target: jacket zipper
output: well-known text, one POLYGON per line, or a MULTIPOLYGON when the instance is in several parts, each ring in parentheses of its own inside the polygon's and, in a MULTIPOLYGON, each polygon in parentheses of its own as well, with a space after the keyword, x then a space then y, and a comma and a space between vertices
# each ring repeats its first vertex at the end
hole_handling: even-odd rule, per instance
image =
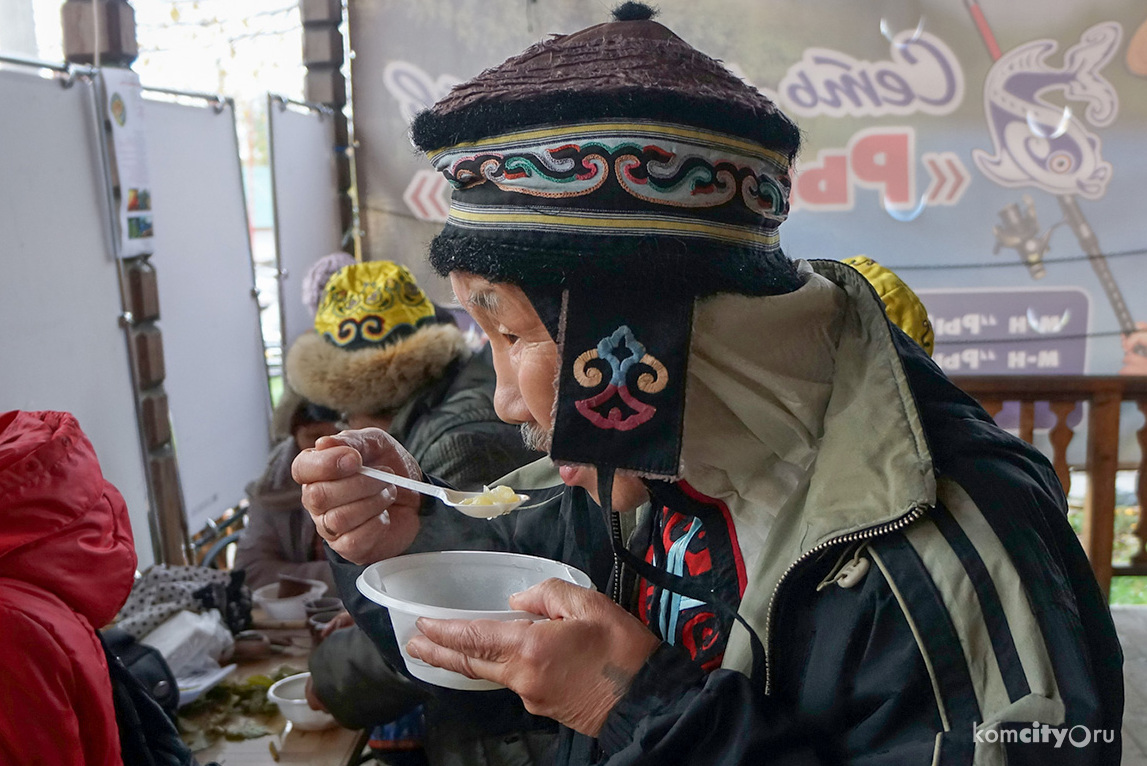
POLYGON ((923 516, 930 507, 917 504, 903 515, 892 521, 833 538, 821 543, 803 554, 796 560, 790 564, 776 584, 769 600, 763 640, 765 655, 765 695, 771 694, 771 682, 772 668, 770 660, 771 650, 771 626, 777 595, 781 587, 792 571, 811 557, 835 545, 870 539, 902 529, 923 516))
MULTIPOLYGON (((613 557, 612 582, 612 591, 609 595, 614 602, 625 607, 621 600, 622 596, 622 578, 623 570, 620 558, 614 552, 613 557)), ((610 534, 614 542, 624 548, 625 542, 622 538, 622 532, 620 516, 616 510, 610 509, 610 534)))

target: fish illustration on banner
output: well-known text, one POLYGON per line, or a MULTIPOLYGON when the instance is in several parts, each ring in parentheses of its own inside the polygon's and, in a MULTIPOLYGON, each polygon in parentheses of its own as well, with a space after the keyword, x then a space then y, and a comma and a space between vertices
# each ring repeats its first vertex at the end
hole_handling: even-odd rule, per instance
POLYGON ((1102 198, 1112 174, 1112 165, 1102 159, 1100 138, 1073 117, 1071 107, 1057 107, 1045 97, 1056 90, 1069 102, 1086 104, 1084 116, 1093 127, 1106 127, 1117 117, 1119 103, 1116 90, 1100 72, 1115 54, 1122 36, 1122 26, 1115 22, 1103 22, 1088 29, 1064 55, 1064 66, 1056 70, 1045 62, 1058 47, 1057 41, 1046 39, 1031 41, 1002 55, 992 67, 983 87, 985 110, 996 154, 977 149, 972 153, 977 166, 988 179, 1004 187, 1033 186, 1056 195, 1074 194, 1087 199, 1102 198))
MULTIPOLYGON (((1110 125, 1118 111, 1118 98, 1112 85, 1100 74, 1122 39, 1122 25, 1112 21, 1096 24, 1081 35, 1080 42, 1065 53, 1063 69, 1055 70, 1044 63, 1057 46, 1054 40, 1032 41, 1004 55, 977 0, 965 0, 965 4, 994 62, 984 86, 985 109, 997 153, 995 158, 980 150, 973 151, 974 160, 988 178, 1004 186, 1035 186, 1055 195, 1067 223, 1091 265, 1119 324, 1127 359, 1147 358, 1147 343, 1139 338, 1145 330, 1134 320, 1096 234, 1075 197, 1101 198, 1111 177, 1111 165, 1102 160, 1099 139, 1073 119, 1069 108, 1065 108, 1055 128, 1050 127, 1055 109, 1042 96, 1052 90, 1061 90, 1068 101, 1088 103, 1085 116, 1094 127, 1110 125), (1061 177, 1062 183, 1048 184, 1050 174, 1061 177)), ((999 212, 1005 224, 995 228, 998 247, 1015 248, 1036 280, 1045 274, 1042 263, 1052 229, 1040 236, 1033 203, 1025 194, 1024 209, 1013 203, 999 212)))

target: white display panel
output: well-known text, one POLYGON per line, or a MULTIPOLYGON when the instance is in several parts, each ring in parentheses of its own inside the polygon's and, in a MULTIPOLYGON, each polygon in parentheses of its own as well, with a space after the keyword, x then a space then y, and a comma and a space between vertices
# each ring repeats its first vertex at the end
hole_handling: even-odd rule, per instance
POLYGON ((298 107, 273 96, 268 103, 268 116, 277 254, 280 274, 279 304, 282 315, 284 353, 301 333, 313 328, 313 318, 302 299, 302 288, 305 275, 317 259, 340 249, 337 174, 334 149, 334 119, 332 115, 298 107))
POLYGON ((20 70, 0 71, 0 112, 0 315, 6 329, 0 333, 0 410, 59 410, 73 413, 95 447, 104 474, 120 491, 127 502, 141 570, 155 559, 148 519, 150 504, 125 334, 119 322, 122 311, 118 266, 112 254, 107 188, 100 158, 92 83, 81 80, 64 89, 59 81, 20 70))
POLYGON ((242 500, 246 483, 262 474, 269 451, 270 402, 258 315, 233 110, 230 104, 186 105, 145 99, 145 120, 155 226, 155 255, 151 258, 157 272, 166 372, 166 384, 188 525, 193 534, 206 521, 242 500))

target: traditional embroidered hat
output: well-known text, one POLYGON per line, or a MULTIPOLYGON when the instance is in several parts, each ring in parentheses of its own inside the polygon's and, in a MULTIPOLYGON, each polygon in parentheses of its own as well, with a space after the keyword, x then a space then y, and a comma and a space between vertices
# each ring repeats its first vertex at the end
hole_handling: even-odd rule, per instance
POLYGON ((629 2, 615 10, 614 21, 546 40, 459 86, 412 123, 412 138, 453 187, 449 220, 430 248, 430 262, 442 275, 458 269, 522 286, 563 347, 552 457, 670 477, 677 475, 693 300, 720 292, 762 295, 790 292, 801 285, 794 266, 780 251, 777 229, 789 210, 790 164, 799 146, 799 130, 769 99, 652 19, 651 9, 629 2))
POLYGON ((374 261, 344 267, 327 281, 315 318, 315 333, 304 334, 296 340, 287 354, 286 371, 289 384, 308 400, 344 413, 371 414, 393 409, 403 404, 421 387, 441 377, 453 361, 469 353, 462 333, 454 324, 445 321, 405 267, 388 261, 374 261))
POLYGON ((779 253, 776 228, 788 213, 789 165, 799 145, 799 130, 770 100, 654 20, 648 7, 628 2, 617 11, 626 21, 615 21, 544 41, 456 88, 412 123, 412 138, 454 187, 450 217, 441 235, 431 245, 431 262, 442 274, 459 267, 516 281, 564 285, 571 269, 652 280, 659 287, 692 295, 728 291, 774 292, 791 290, 792 266, 779 253))

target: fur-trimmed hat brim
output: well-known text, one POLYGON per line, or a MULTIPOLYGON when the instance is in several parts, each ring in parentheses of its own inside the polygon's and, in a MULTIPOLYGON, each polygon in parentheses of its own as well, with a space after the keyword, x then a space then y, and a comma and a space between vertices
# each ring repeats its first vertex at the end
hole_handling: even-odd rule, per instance
POLYGON ((348 350, 336 347, 318 334, 308 333, 301 336, 292 344, 286 359, 286 372, 288 383, 308 400, 347 414, 368 414, 394 409, 402 405, 419 389, 442 376, 451 362, 467 354, 468 350, 463 334, 455 325, 433 324, 421 328, 412 334, 392 344, 348 350))

